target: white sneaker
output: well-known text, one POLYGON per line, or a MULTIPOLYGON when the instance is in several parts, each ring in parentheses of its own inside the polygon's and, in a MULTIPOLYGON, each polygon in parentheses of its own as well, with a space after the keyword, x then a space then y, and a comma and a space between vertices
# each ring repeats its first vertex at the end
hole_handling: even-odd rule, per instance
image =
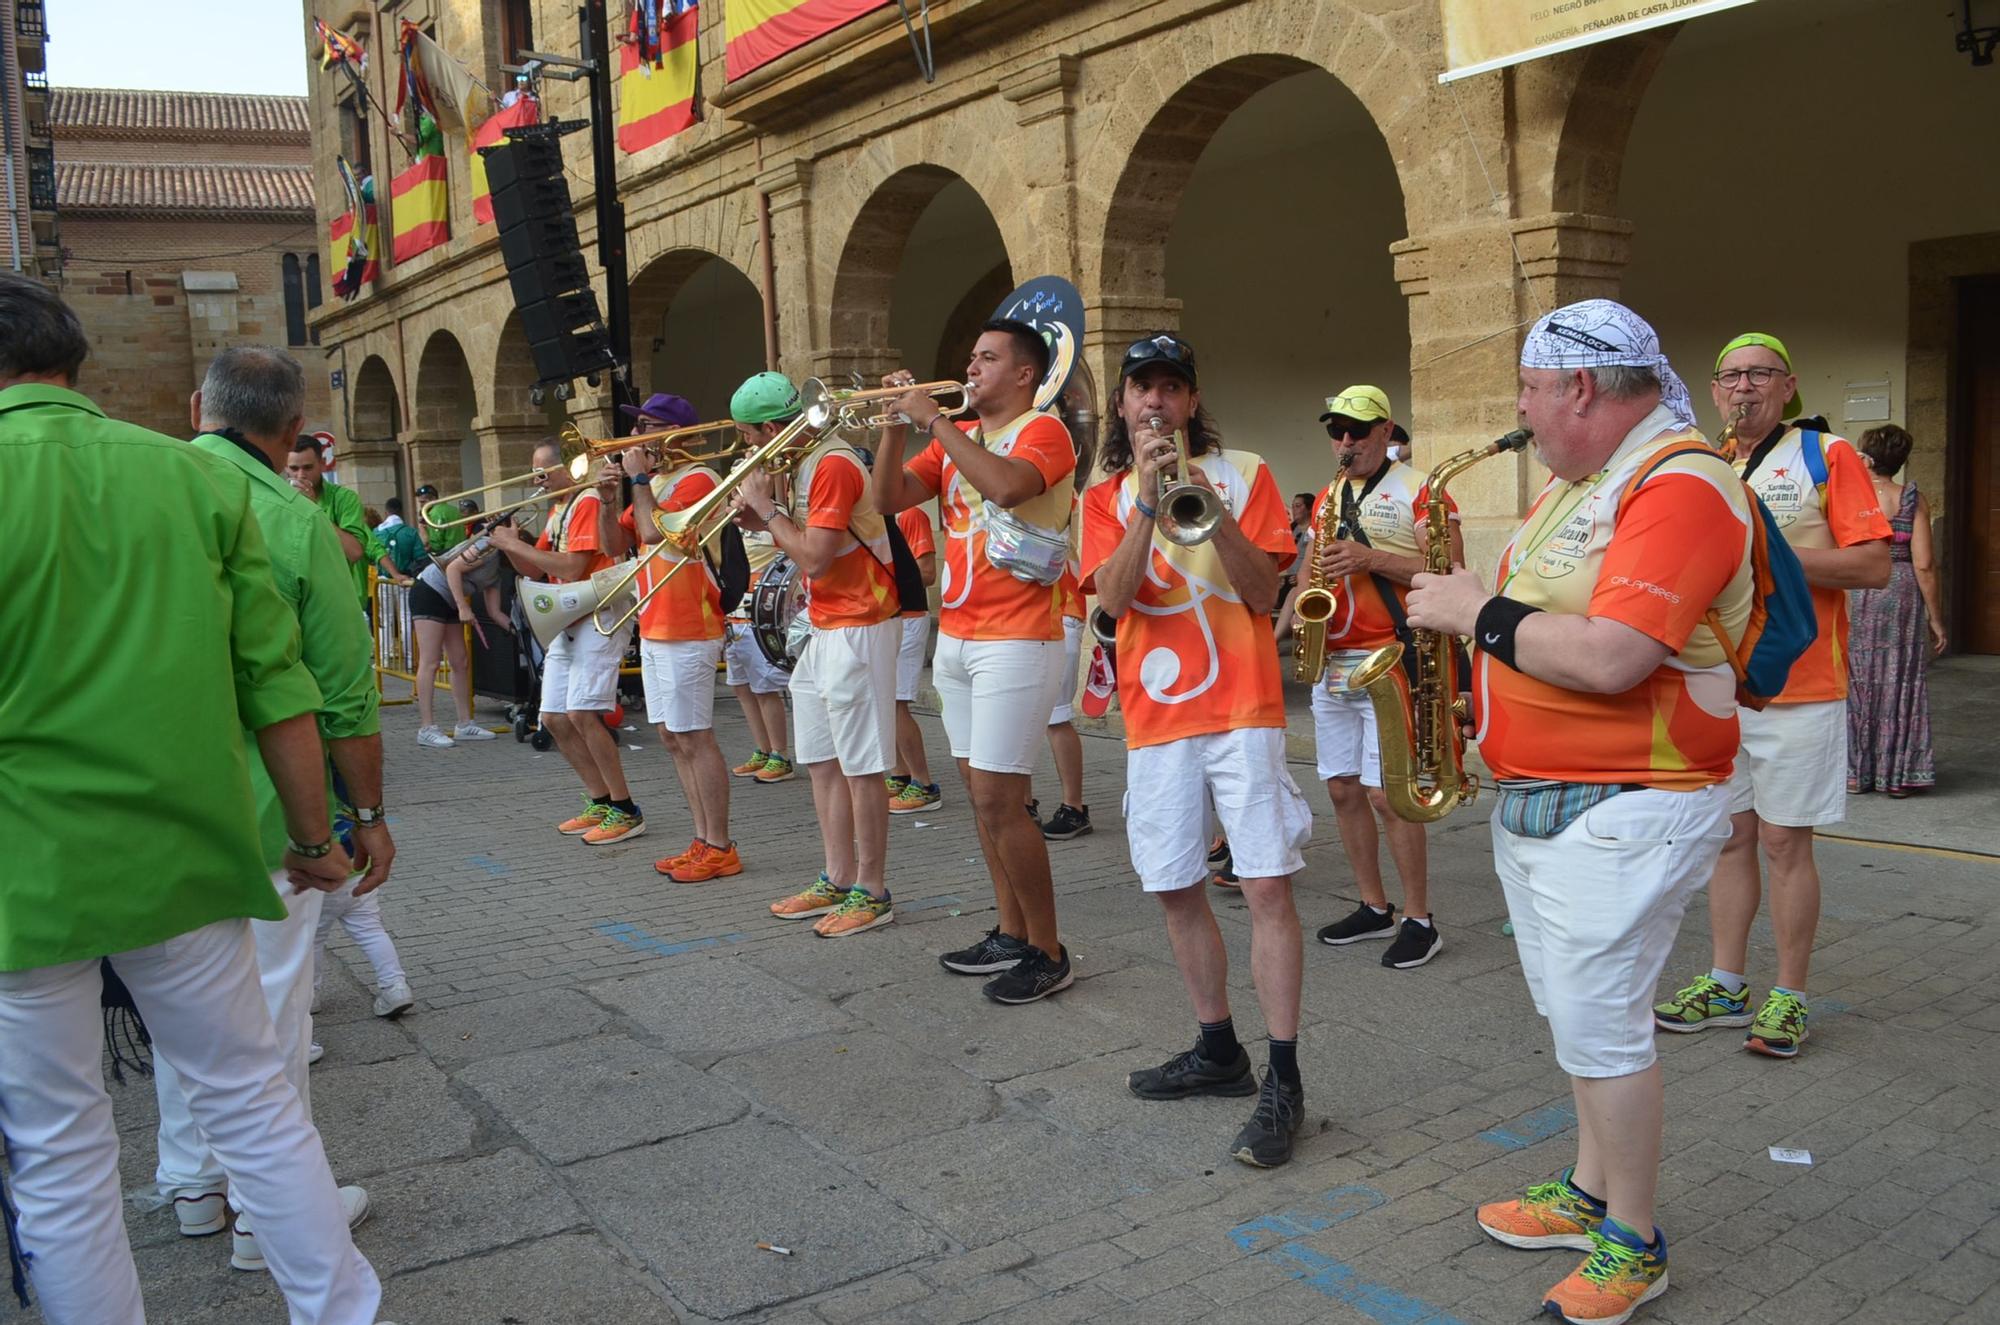
POLYGON ((488 741, 497 739, 494 732, 475 721, 467 721, 456 724, 451 735, 458 740, 473 741, 488 741))
POLYGON ((221 1231, 227 1224, 226 1200, 222 1193, 213 1192, 191 1197, 175 1197, 172 1202, 181 1235, 188 1237, 202 1237, 221 1231))
POLYGON ((315 1064, 323 1058, 325 1052, 323 1047, 319 1042, 309 1042, 307 1058, 309 1065, 315 1064))
POLYGON ((374 1002, 373 1008, 375 1016, 393 1019, 414 1006, 414 997, 407 981, 398 981, 379 990, 374 1002))
POLYGON ((417 734, 417 740, 420 745, 431 748, 447 749, 455 747, 456 742, 439 727, 433 725, 420 728, 417 734))
MULTIPOLYGON (((269 1268, 249 1226, 248 1215, 238 1212, 233 1238, 231 1261, 232 1268, 247 1271, 262 1271, 269 1268)), ((371 1204, 367 1189, 356 1185, 339 1187, 338 1193, 346 1215, 348 1227, 352 1229, 365 1220, 370 1212, 371 1204)))

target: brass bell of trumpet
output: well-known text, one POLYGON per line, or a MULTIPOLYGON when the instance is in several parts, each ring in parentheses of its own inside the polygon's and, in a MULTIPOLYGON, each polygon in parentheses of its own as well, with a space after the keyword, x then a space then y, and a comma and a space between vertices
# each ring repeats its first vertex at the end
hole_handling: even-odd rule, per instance
MULTIPOLYGON (((1190 480, 1192 469, 1185 429, 1176 429, 1173 438, 1176 449, 1176 480, 1162 490, 1158 511, 1158 524, 1161 532, 1170 542, 1183 547, 1201 545, 1213 537, 1226 510, 1219 494, 1190 480)), ((1156 433, 1165 423, 1156 417, 1148 421, 1156 433)))

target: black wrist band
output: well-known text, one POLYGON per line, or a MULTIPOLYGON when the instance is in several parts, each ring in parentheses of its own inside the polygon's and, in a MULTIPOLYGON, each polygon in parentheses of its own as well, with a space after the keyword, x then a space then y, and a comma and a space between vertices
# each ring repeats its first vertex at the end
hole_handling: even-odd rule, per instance
POLYGON ((1542 609, 1496 595, 1487 600, 1477 615, 1474 632, 1476 645, 1483 652, 1512 669, 1519 670, 1516 660, 1516 635, 1521 622, 1542 609))

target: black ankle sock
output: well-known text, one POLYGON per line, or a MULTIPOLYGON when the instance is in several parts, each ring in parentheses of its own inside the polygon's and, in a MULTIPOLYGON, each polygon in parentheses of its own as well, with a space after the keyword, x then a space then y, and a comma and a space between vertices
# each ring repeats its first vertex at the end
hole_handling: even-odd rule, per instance
POLYGON ((1283 1085, 1299 1089, 1302 1085, 1297 1060, 1297 1038, 1279 1039, 1274 1037, 1269 1039, 1269 1061, 1270 1069, 1283 1085))
POLYGON ((610 806, 614 802, 607 796, 587 795, 587 799, 590 804, 610 806))
POLYGON ((631 798, 621 800, 610 800, 606 802, 624 813, 635 817, 639 817, 639 808, 631 798))
POLYGON ((1233 1018, 1226 1017, 1218 1023, 1199 1022, 1202 1055, 1212 1062, 1225 1065, 1235 1062, 1240 1050, 1240 1045, 1233 1027, 1233 1018))

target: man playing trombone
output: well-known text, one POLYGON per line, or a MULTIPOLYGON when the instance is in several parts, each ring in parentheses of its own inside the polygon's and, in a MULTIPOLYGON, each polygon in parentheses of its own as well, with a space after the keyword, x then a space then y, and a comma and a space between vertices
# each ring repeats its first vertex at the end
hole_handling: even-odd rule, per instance
MULTIPOLYGON (((732 495, 736 521, 748 531, 764 530, 806 576, 812 637, 792 677, 796 760, 808 770, 823 840, 824 868, 808 889, 770 905, 773 914, 793 918, 816 916, 815 933, 832 938, 863 932, 894 919, 885 876, 888 811, 886 775, 894 758, 894 695, 900 607, 885 524, 868 495, 867 470, 834 428, 824 428, 816 441, 801 437, 806 452, 793 471, 788 502, 777 501, 769 469, 748 472, 732 495)), ((763 446, 803 419, 800 392, 783 375, 766 371, 749 378, 732 397, 730 412, 749 447, 763 446)))
MULTIPOLYGON (((609 844, 644 833, 644 821, 625 780, 616 737, 603 719, 616 705, 619 669, 628 637, 624 630, 605 637, 587 616, 553 637, 544 658, 540 705, 541 722, 584 785, 585 810, 558 825, 558 831, 593 845, 609 844)), ((531 547, 511 524, 496 526, 491 539, 521 574, 557 584, 583 581, 613 562, 600 545, 598 523, 599 493, 582 487, 552 502, 539 537, 531 547)), ((564 474, 561 445, 550 438, 534 450, 532 484, 546 493, 555 479, 564 474)))
MULTIPOLYGON (((1060 418, 1034 409, 1037 391, 1049 369, 1049 349, 1039 333, 1018 321, 987 322, 970 355, 963 401, 977 419, 961 425, 945 417, 934 394, 916 390, 894 402, 897 420, 883 430, 873 469, 874 499, 886 513, 901 511, 939 497, 947 536, 941 588, 940 639, 932 666, 948 738, 975 812, 978 835, 995 891, 999 923, 977 943, 939 957, 947 971, 994 976, 982 991, 996 1003, 1027 1004, 1069 987, 1074 975, 1059 936, 1047 845, 1036 820, 1024 812, 1043 734, 1066 683, 1061 580, 1067 561, 1075 449, 1060 418), (905 465, 904 444, 910 427, 922 430, 929 443, 905 465)), ((914 375, 902 371, 884 378, 884 387, 915 386, 914 375)))
MULTIPOLYGON (((679 883, 698 883, 742 873, 742 865, 729 829, 729 773, 712 729, 715 675, 723 644, 724 624, 718 576, 703 554, 669 578, 682 559, 670 550, 649 561, 636 584, 644 602, 638 620, 641 671, 649 720, 658 729, 690 808, 695 835, 685 851, 655 862, 655 870, 679 883)), ((634 542, 650 546, 663 541, 654 511, 682 511, 718 487, 716 472, 686 448, 667 445, 661 472, 655 473, 650 447, 630 446, 599 476, 599 526, 604 548, 615 556, 630 550, 634 542), (614 516, 618 489, 627 476, 632 480, 630 508, 614 516)), ((656 392, 636 414, 634 435, 698 426, 693 407, 680 396, 656 392)))

